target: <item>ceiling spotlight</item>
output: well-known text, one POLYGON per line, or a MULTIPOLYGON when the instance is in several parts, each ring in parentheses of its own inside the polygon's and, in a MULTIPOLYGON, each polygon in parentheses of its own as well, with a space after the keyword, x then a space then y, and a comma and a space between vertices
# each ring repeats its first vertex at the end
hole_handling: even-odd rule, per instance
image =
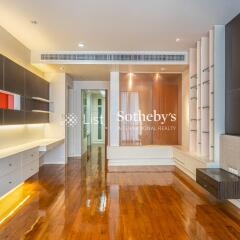
POLYGON ((176 42, 180 42, 180 38, 176 38, 176 42))
POLYGON ((37 25, 39 23, 35 20, 31 20, 30 22, 34 25, 37 25))
POLYGON ((83 43, 79 43, 78 46, 78 47, 83 48, 84 46, 84 44, 83 43))

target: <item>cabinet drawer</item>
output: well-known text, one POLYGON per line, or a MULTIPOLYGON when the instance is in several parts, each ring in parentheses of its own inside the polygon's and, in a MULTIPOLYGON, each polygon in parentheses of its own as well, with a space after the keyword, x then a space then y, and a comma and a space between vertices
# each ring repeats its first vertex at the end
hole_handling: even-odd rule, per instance
POLYGON ((23 166, 30 163, 30 162, 34 161, 38 161, 39 159, 39 153, 38 148, 34 148, 34 149, 29 150, 22 153, 22 166, 23 166))
POLYGON ((21 183, 21 171, 18 169, 5 176, 0 178, 0 196, 1 196, 8 192, 14 188, 21 183))
POLYGON ((196 178, 196 182, 199 184, 209 192, 217 198, 219 197, 219 188, 216 186, 215 186, 206 179, 201 177, 197 174, 196 178))
POLYGON ((0 159, 0 177, 4 176, 17 169, 20 171, 21 167, 21 154, 17 154, 3 159, 0 159))
POLYGON ((39 161, 37 160, 38 161, 33 161, 28 164, 24 166, 23 165, 22 172, 22 180, 24 181, 26 180, 35 174, 39 171, 39 161))

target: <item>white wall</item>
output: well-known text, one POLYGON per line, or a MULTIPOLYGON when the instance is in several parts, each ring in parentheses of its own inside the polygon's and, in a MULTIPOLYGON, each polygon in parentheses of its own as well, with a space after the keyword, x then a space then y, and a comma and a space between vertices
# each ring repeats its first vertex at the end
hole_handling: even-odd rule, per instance
MULTIPOLYGON (((94 90, 109 90, 109 82, 107 81, 74 81, 73 86, 73 111, 76 116, 79 117, 81 116, 81 90, 87 89, 94 90)), ((69 153, 69 157, 73 157, 80 156, 84 153, 81 149, 81 121, 71 129, 73 130, 68 133, 73 134, 73 136, 69 136, 72 142, 73 143, 68 145, 70 145, 69 153)))
POLYGON ((109 115, 110 119, 110 125, 109 123, 110 129, 110 135, 109 133, 110 139, 110 146, 119 146, 119 123, 117 120, 117 114, 119 110, 119 72, 111 72, 110 75, 110 94, 109 92, 110 98, 110 111, 109 115))
POLYGON ((31 51, 15 38, 3 28, 0 25, 0 54, 4 55, 25 68, 26 68, 30 71, 31 71, 40 76, 43 77, 43 72, 40 71, 32 65, 30 64, 31 62, 31 51))
POLYGON ((65 116, 67 109, 68 104, 67 97, 67 92, 69 78, 67 77, 65 73, 46 73, 46 77, 50 82, 50 101, 53 102, 53 113, 50 114, 50 124, 46 125, 45 132, 45 138, 65 138, 65 143, 54 149, 48 153, 44 157, 44 163, 46 164, 59 163, 63 164, 67 162, 66 145, 66 135, 65 116))

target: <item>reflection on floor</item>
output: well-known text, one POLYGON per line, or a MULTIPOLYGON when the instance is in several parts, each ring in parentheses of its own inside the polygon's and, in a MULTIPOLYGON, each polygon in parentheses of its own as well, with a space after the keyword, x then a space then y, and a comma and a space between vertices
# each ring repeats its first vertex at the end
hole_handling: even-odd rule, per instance
POLYGON ((210 239, 223 240, 240 239, 240 224, 220 209, 218 204, 206 195, 195 190, 178 174, 171 169, 165 169, 152 167, 146 173, 143 168, 136 172, 111 172, 106 176, 105 172, 104 147, 94 145, 91 150, 90 158, 85 157, 81 159, 71 159, 66 167, 62 165, 46 165, 42 167, 39 173, 6 197, 0 201, 0 239, 45 239, 75 239, 79 240, 90 239, 121 239, 142 240, 166 239, 181 240, 185 239, 202 240, 210 239))

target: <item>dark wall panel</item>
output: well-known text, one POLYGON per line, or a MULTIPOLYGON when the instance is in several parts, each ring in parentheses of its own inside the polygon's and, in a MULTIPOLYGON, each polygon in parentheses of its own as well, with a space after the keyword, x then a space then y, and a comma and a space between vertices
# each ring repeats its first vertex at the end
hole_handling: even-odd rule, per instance
POLYGON ((4 110, 0 109, 0 124, 8 125, 17 124, 45 123, 49 122, 49 114, 47 113, 32 112, 32 110, 49 111, 49 103, 42 101, 37 100, 33 100, 32 97, 36 97, 43 98, 49 100, 49 83, 43 79, 10 60, 2 55, 0 55, 0 89, 5 90, 9 92, 14 93, 21 95, 21 111, 8 110, 4 110))
POLYGON ((3 123, 3 111, 4 110, 0 109, 0 125, 4 124, 3 123))
POLYGON ((25 117, 24 119, 25 114, 24 111, 5 110, 4 111, 4 117, 3 124, 6 125, 11 125, 24 124, 25 122, 25 117))
POLYGON ((15 63, 7 58, 4 58, 4 90, 14 93, 24 96, 24 83, 25 85, 24 76, 25 72, 24 68, 15 63))
POLYGON ((3 89, 3 58, 0 54, 0 89, 3 89))
POLYGON ((43 123, 48 123, 49 121, 49 114, 36 112, 25 112, 25 120, 27 124, 43 123))
POLYGON ((226 133, 232 135, 240 135, 240 14, 230 22, 226 26, 226 133))
POLYGON ((44 80, 32 73, 28 71, 26 71, 26 97, 38 97, 46 99, 49 99, 49 84, 48 82, 44 80))

